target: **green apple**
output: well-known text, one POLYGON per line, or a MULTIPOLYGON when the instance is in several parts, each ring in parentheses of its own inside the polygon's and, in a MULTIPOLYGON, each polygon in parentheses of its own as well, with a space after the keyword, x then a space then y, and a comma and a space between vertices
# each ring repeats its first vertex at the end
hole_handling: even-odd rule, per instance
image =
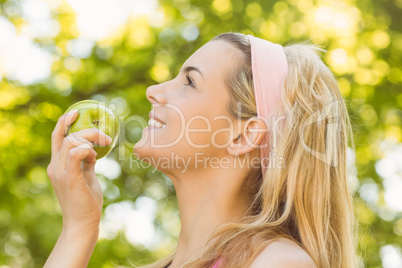
POLYGON ((97 144, 94 144, 94 149, 97 153, 96 159, 99 159, 107 155, 112 150, 115 145, 118 138, 119 132, 119 125, 118 120, 111 110, 107 108, 104 104, 94 100, 84 100, 76 103, 71 106, 67 109, 65 113, 67 113, 72 110, 77 109, 78 111, 78 116, 74 122, 69 128, 67 134, 73 133, 85 129, 94 128, 98 128, 113 139, 109 146, 101 146, 97 144))

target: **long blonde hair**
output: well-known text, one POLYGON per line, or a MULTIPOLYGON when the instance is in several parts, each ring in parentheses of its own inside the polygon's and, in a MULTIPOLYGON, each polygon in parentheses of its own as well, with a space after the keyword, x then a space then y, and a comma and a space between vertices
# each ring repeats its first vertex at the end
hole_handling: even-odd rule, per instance
MULTIPOLYGON (((255 176, 257 189, 249 210, 251 213, 238 222, 224 224, 216 230, 203 250, 183 267, 206 268, 211 267, 218 258, 223 257, 223 262, 220 267, 240 268, 248 267, 261 251, 271 242, 280 237, 291 239, 304 249, 312 258, 318 267, 345 268, 356 267, 358 259, 356 255, 356 222, 353 212, 353 195, 348 184, 346 165, 346 152, 349 144, 354 149, 351 125, 345 104, 338 88, 337 82, 331 71, 322 61, 317 52, 323 50, 314 45, 302 43, 285 46, 284 50, 288 63, 288 74, 285 81, 279 113, 286 115, 286 120, 278 126, 280 134, 275 143, 275 154, 286 160, 284 168, 268 168, 263 179, 260 168, 255 176)), ((221 40, 228 42, 241 51, 244 56, 237 69, 226 80, 231 96, 230 112, 233 116, 248 119, 257 115, 251 66, 250 45, 247 37, 239 33, 225 33, 217 36, 210 41, 221 40)), ((173 259, 174 254, 147 267, 161 268, 173 259)))

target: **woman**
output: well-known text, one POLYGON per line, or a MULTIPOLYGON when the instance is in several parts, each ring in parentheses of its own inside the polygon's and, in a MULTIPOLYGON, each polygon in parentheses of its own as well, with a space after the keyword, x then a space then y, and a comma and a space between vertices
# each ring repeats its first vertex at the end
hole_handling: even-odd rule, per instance
MULTIPOLYGON (((316 54, 317 48, 311 45, 299 44, 283 47, 262 39, 237 33, 226 33, 217 36, 198 50, 186 61, 177 77, 170 81, 149 87, 146 94, 153 107, 149 117, 159 122, 155 128, 145 128, 142 138, 133 149, 138 159, 154 159, 150 163, 176 154, 178 160, 167 168, 158 166, 174 183, 179 204, 181 227, 177 248, 173 255, 146 267, 215 267, 249 267, 254 268, 277 267, 355 267, 354 221, 351 195, 348 188, 346 174, 346 151, 351 130, 346 108, 333 75, 316 54)), ((108 137, 96 130, 86 130, 65 138, 66 128, 75 120, 77 113, 73 112, 59 119, 52 136, 52 159, 48 169, 48 174, 54 188, 63 212, 63 231, 44 267, 86 267, 97 239, 102 205, 102 193, 94 173, 95 153, 91 143, 108 144, 108 137)))

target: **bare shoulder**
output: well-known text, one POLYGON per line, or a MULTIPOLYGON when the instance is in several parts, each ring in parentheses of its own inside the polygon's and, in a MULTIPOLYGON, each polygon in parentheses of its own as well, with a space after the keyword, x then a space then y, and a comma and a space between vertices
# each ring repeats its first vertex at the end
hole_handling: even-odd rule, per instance
POLYGON ((269 244, 257 257, 253 262, 249 268, 264 268, 268 267, 283 268, 316 268, 316 266, 309 254, 296 243, 286 238, 279 238, 279 239, 269 244))

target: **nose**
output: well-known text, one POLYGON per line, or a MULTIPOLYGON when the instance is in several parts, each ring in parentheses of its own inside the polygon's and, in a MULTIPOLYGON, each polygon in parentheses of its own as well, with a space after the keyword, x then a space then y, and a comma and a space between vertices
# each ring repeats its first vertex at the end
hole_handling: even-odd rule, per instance
POLYGON ((166 96, 164 88, 164 83, 161 84, 153 85, 147 88, 146 92, 146 96, 147 98, 151 103, 152 104, 165 104, 166 102, 166 96))

